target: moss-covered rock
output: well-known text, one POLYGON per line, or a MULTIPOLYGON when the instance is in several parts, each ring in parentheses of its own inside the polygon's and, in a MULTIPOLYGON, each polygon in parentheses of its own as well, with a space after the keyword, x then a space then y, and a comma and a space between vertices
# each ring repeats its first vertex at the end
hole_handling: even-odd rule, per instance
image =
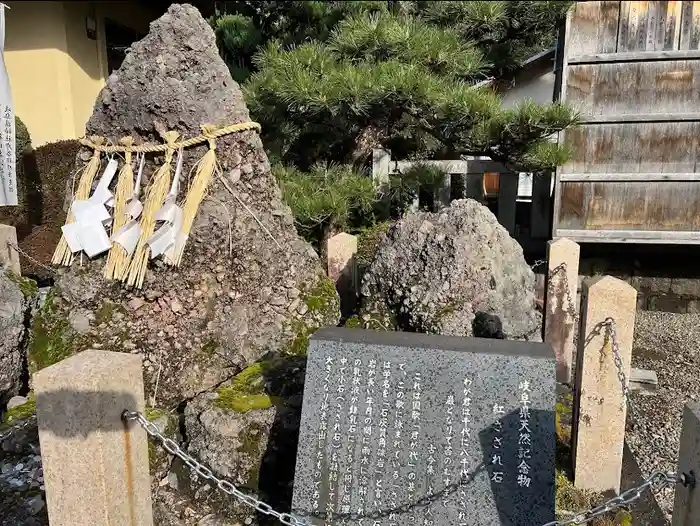
POLYGON ((287 329, 292 335, 287 344, 282 349, 282 353, 291 356, 304 356, 308 349, 309 338, 320 328, 326 326, 336 326, 339 320, 340 301, 334 284, 328 277, 324 276, 319 278, 318 282, 311 288, 302 287, 299 298, 304 306, 299 315, 289 321, 287 329))
POLYGON ((265 382, 264 373, 270 366, 271 362, 258 362, 248 367, 232 379, 229 384, 219 387, 216 391, 217 397, 214 402, 215 407, 243 413, 253 410, 270 408, 273 404, 273 398, 265 392, 265 382))
POLYGON ((70 356, 79 350, 84 339, 72 329, 68 319, 58 304, 61 300, 57 290, 52 289, 48 294, 42 306, 35 312, 31 322, 30 335, 30 342, 28 352, 28 365, 32 373, 54 364, 70 356))
POLYGON ((5 272, 7 276, 12 282, 17 284, 24 297, 28 299, 32 299, 36 297, 38 293, 38 285, 36 281, 32 279, 18 275, 9 269, 5 272))
POLYGON ((2 420, 0 423, 0 431, 6 429, 15 425, 19 422, 33 416, 36 412, 36 401, 33 393, 30 393, 25 403, 11 409, 4 414, 2 420))
POLYGON ((380 243, 386 233, 393 223, 393 221, 384 221, 362 229, 357 232, 358 250, 356 258, 360 271, 370 266, 373 261, 380 243))

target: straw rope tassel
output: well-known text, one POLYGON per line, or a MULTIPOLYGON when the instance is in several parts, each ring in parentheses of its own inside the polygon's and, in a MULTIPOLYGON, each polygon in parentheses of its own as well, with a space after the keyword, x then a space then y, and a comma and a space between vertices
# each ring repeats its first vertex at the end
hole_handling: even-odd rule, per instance
POLYGON ((121 279, 126 282, 128 286, 142 287, 150 255, 150 249, 146 242, 154 232, 156 223, 154 216, 161 207, 170 187, 171 164, 176 146, 175 141, 179 138, 179 133, 174 131, 165 132, 164 138, 168 147, 166 151, 164 164, 154 173, 149 189, 148 188, 140 223, 141 233, 137 246, 134 252, 127 271, 121 279))
MULTIPOLYGON (((127 148, 125 151, 125 163, 122 167, 118 175, 115 199, 114 219, 112 233, 116 232, 127 223, 126 209, 129 198, 133 195, 134 187, 134 174, 132 164, 132 153, 130 149, 133 143, 133 139, 130 135, 121 139, 119 142, 127 148)), ((128 265, 129 256, 124 248, 117 243, 113 243, 108 255, 103 274, 106 279, 110 280, 119 278, 125 266, 128 265)))
POLYGON ((208 138, 209 149, 198 163, 194 179, 188 191, 183 207, 183 220, 182 233, 184 237, 181 243, 178 244, 171 260, 167 260, 168 264, 174 265, 180 267, 188 237, 190 233, 197 213, 200 205, 205 196, 213 174, 216 167, 216 138, 215 134, 218 128, 212 125, 202 125, 203 135, 208 138))
MULTIPOLYGON (((73 200, 86 200, 89 198, 93 183, 100 166, 101 151, 98 149, 105 141, 104 137, 94 136, 90 138, 90 142, 98 147, 94 149, 93 155, 81 175, 73 200)), ((52 256, 52 264, 59 265, 70 266, 73 260, 73 256, 63 234, 52 256)), ((71 224, 75 220, 70 210, 67 217, 66 224, 71 224)))

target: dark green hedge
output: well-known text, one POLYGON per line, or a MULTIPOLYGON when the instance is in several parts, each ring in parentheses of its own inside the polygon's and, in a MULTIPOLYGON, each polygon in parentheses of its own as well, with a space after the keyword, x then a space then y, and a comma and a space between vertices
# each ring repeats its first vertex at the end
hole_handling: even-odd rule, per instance
MULTIPOLYGON (((64 203, 67 183, 76 168, 76 158, 81 146, 77 140, 53 142, 34 149, 24 147, 21 157, 18 161, 18 175, 19 207, 0 207, 0 223, 10 224, 16 227, 20 247, 43 264, 49 263, 54 249, 60 239, 61 227, 65 221, 64 203)), ((40 277, 48 277, 47 272, 22 256, 21 263, 23 274, 40 277)), ((17 133, 17 146, 19 151, 20 146, 19 133, 17 133)))

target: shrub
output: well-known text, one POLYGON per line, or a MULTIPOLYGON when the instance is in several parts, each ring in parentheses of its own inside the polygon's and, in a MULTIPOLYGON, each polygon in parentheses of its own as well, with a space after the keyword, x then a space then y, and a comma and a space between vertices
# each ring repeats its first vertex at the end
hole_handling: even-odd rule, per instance
MULTIPOLYGON (((62 226, 65 220, 65 212, 63 208, 67 182, 75 170, 76 158, 80 148, 79 141, 72 140, 46 144, 33 150, 24 148, 18 173, 19 207, 0 207, 0 222, 12 225, 17 229, 19 247, 33 258, 45 264, 49 263, 54 249, 60 238, 62 226)), ((25 257, 21 256, 22 274, 40 277, 48 277, 46 272, 25 257)), ((17 148, 20 149, 18 132, 17 148)))
POLYGON ((327 237, 347 225, 355 215, 369 214, 377 198, 373 184, 371 179, 347 166, 316 164, 308 173, 289 166, 277 165, 272 169, 282 190, 285 202, 290 206, 299 233, 319 249, 327 237))
POLYGON ((19 164, 24 154, 31 149, 31 137, 24 123, 17 117, 15 117, 16 149, 16 157, 18 164, 19 164))

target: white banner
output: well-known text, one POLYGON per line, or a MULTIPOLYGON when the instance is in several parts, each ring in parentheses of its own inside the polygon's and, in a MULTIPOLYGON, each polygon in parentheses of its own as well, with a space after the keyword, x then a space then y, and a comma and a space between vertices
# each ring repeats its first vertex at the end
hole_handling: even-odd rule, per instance
POLYGON ((15 122, 10 85, 4 58, 5 26, 5 12, 7 8, 4 4, 0 4, 0 183, 0 206, 18 206, 18 199, 16 177, 16 154, 15 131, 15 122))

